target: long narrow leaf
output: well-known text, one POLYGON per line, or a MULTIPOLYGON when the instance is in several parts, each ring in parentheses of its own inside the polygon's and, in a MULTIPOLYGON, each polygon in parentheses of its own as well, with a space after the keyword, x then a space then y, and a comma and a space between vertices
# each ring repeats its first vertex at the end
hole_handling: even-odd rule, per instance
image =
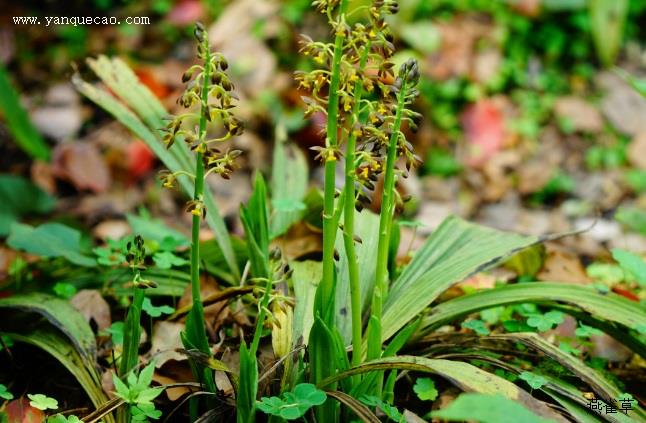
POLYGON ((284 234, 291 225, 301 219, 305 209, 304 200, 308 183, 308 168, 305 156, 297 147, 286 144, 284 132, 284 128, 279 126, 276 131, 277 135, 274 147, 271 180, 271 201, 272 205, 271 228, 271 238, 284 234))
POLYGON ((8 74, 3 66, 0 64, 0 114, 4 115, 4 120, 6 121, 8 129, 16 143, 21 149, 34 158, 47 161, 50 157, 50 151, 48 146, 43 139, 40 134, 32 124, 27 113, 22 106, 19 99, 18 94, 10 82, 8 74))
POLYGON ((362 364, 349 370, 340 372, 320 382, 317 386, 324 387, 354 375, 370 372, 388 370, 405 370, 436 374, 446 379, 464 391, 488 394, 500 394, 519 403, 540 416, 562 421, 546 404, 534 398, 522 389, 511 382, 466 363, 456 361, 410 356, 396 356, 376 360, 362 364))
POLYGON ((425 333, 460 317, 481 310, 502 305, 527 302, 552 304, 554 303, 570 305, 600 319, 617 323, 631 329, 637 330, 640 324, 646 321, 646 311, 639 304, 612 293, 604 294, 599 293, 590 287, 550 282, 538 282, 509 285, 488 290, 483 290, 470 295, 459 297, 435 306, 430 314, 424 318, 420 330, 425 333))
POLYGON ((452 285, 493 266, 515 253, 536 243, 562 236, 562 234, 548 237, 526 236, 496 230, 468 222, 456 217, 449 217, 438 227, 416 253, 411 262, 393 284, 384 307, 382 339, 386 340, 429 305, 443 292, 452 285))

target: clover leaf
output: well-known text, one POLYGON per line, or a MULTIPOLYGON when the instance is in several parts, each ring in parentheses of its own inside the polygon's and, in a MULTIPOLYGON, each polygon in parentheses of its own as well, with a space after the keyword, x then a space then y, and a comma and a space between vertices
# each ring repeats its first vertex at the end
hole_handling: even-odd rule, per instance
POLYGON ((578 349, 573 346, 568 342, 560 342, 559 345, 559 349, 570 354, 577 356, 581 354, 581 350, 578 349))
POLYGON ((292 392, 286 392, 280 397, 264 397, 257 403, 260 410, 267 414, 277 416, 287 420, 294 420, 303 416, 311 407, 323 404, 327 397, 324 391, 319 390, 315 385, 307 383, 297 384, 292 392))
POLYGON ((7 400, 10 400, 14 398, 13 394, 12 393, 8 391, 8 389, 5 385, 1 384, 0 385, 0 398, 7 400))
POLYGON ((520 379, 525 381, 533 389, 539 389, 543 386, 549 381, 542 376, 531 372, 525 371, 519 375, 520 379))
POLYGON ((478 334, 481 335, 488 335, 490 332, 488 328, 486 326, 484 321, 482 320, 477 319, 473 319, 462 323, 461 327, 472 330, 478 334))
POLYGON ((159 317, 163 314, 172 314, 175 310, 174 308, 166 305, 160 306, 154 306, 151 301, 147 296, 143 301, 142 310, 146 312, 149 316, 154 317, 159 317))
POLYGON ((153 255, 153 259, 157 267, 161 269, 169 269, 173 267, 188 265, 189 261, 183 258, 176 255, 169 251, 160 251, 162 252, 157 252, 153 255))
POLYGON ((624 250, 616 248, 612 250, 612 257, 618 262, 622 269, 633 276, 641 286, 646 286, 646 261, 640 255, 624 250))
POLYGON ((432 401, 436 399, 438 395, 438 392, 435 386, 434 381, 430 378, 418 378, 413 388, 415 392, 420 400, 425 400, 432 401))
POLYGON ((110 247, 97 247, 93 249, 93 251, 97 257, 97 262, 102 265, 109 266, 114 266, 119 265, 125 262, 126 258, 121 250, 110 247))
POLYGON ((113 345, 123 345, 124 341, 124 321, 116 321, 118 322, 113 322, 111 326, 103 331, 111 336, 111 338, 113 345))
POLYGON ((40 410, 54 409, 58 409, 58 401, 45 395, 41 394, 27 394, 28 398, 31 400, 30 403, 31 406, 40 410))
POLYGON ((56 295, 64 299, 69 299, 73 297, 77 292, 76 287, 69 283, 59 282, 54 285, 53 290, 56 295))
POLYGON ((402 421, 403 417, 402 415, 396 407, 386 402, 375 396, 364 395, 358 399, 368 406, 377 407, 390 419, 398 422, 402 421))
POLYGON ((527 320, 527 324, 532 327, 536 328, 540 332, 544 332, 551 329, 554 325, 558 325, 564 321, 564 317, 563 313, 558 311, 553 310, 543 314, 535 314, 531 315, 527 320))
POLYGON ((575 330, 575 334, 577 337, 584 338, 589 338, 590 336, 597 335, 602 335, 603 333, 602 331, 598 329, 591 326, 586 325, 580 322, 579 323, 579 327, 575 330))

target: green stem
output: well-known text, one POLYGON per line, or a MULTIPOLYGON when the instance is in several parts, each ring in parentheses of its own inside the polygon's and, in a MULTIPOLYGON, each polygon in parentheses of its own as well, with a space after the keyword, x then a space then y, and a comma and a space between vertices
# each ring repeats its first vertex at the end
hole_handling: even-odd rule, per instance
MULTIPOLYGON (((337 227, 334 223, 335 175, 336 160, 326 160, 325 166, 324 202, 323 219, 323 274, 322 281, 319 287, 320 291, 321 307, 318 311, 326 323, 330 327, 334 326, 334 303, 335 293, 334 274, 335 270, 334 261, 334 252, 337 227)), ((339 100, 338 91, 340 79, 340 68, 343 52, 344 35, 336 35, 335 40, 327 111, 328 115, 326 130, 326 147, 334 147, 338 146, 338 110, 339 100)), ((343 16, 347 7, 348 0, 342 0, 339 10, 339 17, 343 16)))
POLYGON ((272 288, 272 283, 271 278, 268 277, 264 295, 261 300, 259 311, 257 318, 255 330, 253 339, 250 348, 250 355, 255 356, 257 352, 259 345, 260 340, 265 319, 266 311, 269 304, 270 296, 272 288))
MULTIPOLYGON (((192 340, 197 348, 202 352, 210 355, 210 350, 208 344, 208 338, 206 333, 204 311, 200 293, 200 255, 199 250, 200 242, 199 238, 201 221, 201 213, 192 217, 191 264, 191 285, 192 301, 191 318, 192 330, 188 328, 197 338, 192 340)), ((206 134, 206 108, 208 101, 208 93, 210 74, 210 53, 207 47, 205 55, 205 70, 203 76, 201 97, 202 101, 199 125, 199 141, 204 141, 206 134)), ((196 156, 195 169, 195 185, 193 201, 202 201, 204 192, 204 166, 202 153, 198 152, 196 156)), ((194 362, 195 378, 204 383, 209 391, 215 392, 216 388, 211 370, 194 362)))
MULTIPOLYGON (((361 362, 362 332, 362 313, 361 291, 358 262, 354 242, 355 193, 355 161, 356 135, 351 127, 346 147, 345 166, 345 180, 344 227, 343 231, 345 248, 348 264, 348 272, 351 298, 352 328, 352 366, 356 368, 361 362)), ((363 85, 361 79, 354 86, 354 103, 352 115, 357 123, 359 119, 360 105, 363 94, 363 85)), ((365 68, 371 45, 369 40, 366 45, 359 64, 359 73, 361 74, 365 68)), ((355 385, 359 383, 362 376, 358 375, 352 379, 355 385)))
MULTIPOLYGON (((127 313, 124 334, 124 342, 119 371, 119 377, 125 380, 128 373, 134 369, 138 363, 139 342, 141 335, 141 328, 140 323, 143 301, 145 297, 145 290, 141 288, 135 287, 132 304, 127 313)), ((124 407, 118 413, 118 421, 128 423, 132 418, 128 407, 124 407)))
POLYGON ((384 179, 384 184, 380 214, 376 276, 375 280, 376 284, 373 299, 371 313, 376 325, 370 335, 368 349, 368 359, 377 359, 381 353, 381 325, 383 302, 387 294, 388 286, 388 255, 394 208, 395 171, 394 172, 401 120, 405 104, 406 90, 406 83, 404 79, 399 93, 395 119, 393 124, 391 137, 389 141, 384 179))

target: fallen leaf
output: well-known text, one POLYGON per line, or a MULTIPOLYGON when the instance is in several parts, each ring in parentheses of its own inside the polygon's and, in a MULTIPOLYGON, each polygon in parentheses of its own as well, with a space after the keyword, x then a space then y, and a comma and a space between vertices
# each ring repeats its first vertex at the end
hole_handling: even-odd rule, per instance
MULTIPOLYGON (((207 326, 207 332, 210 336, 214 337, 220 327, 229 316, 230 313, 227 301, 221 301, 204 307, 205 322, 207 326)), ((215 295, 221 291, 214 278, 207 276, 203 276, 200 280, 200 297, 203 300, 211 295, 215 295)), ((192 294, 191 287, 189 284, 178 302, 176 309, 180 309, 192 303, 192 294)))
POLYGON ((156 367, 161 368, 164 364, 170 360, 182 361, 187 359, 185 355, 176 351, 176 349, 183 348, 181 341, 180 334, 184 329, 184 324, 177 322, 158 321, 154 324, 150 352, 155 358, 156 367))
POLYGON ((45 419, 45 412, 35 408, 30 405, 30 400, 26 398, 21 398, 12 401, 7 404, 5 408, 9 423, 42 423, 45 419))
POLYGON ((85 289, 80 291, 70 299, 70 303, 90 322, 92 319, 96 324, 98 329, 103 330, 108 328, 112 325, 110 307, 98 290, 89 290, 85 289))
POLYGON ((599 132, 603 127, 603 119, 597 107, 594 106, 581 98, 574 96, 565 96, 557 99, 554 105, 554 111, 557 117, 563 119, 567 120, 574 130, 586 132, 599 132))
POLYGON ((127 148, 128 170, 128 175, 131 182, 135 182, 141 179, 153 170, 156 158, 154 154, 143 141, 138 140, 129 144, 127 148))
POLYGON ((131 231, 130 225, 124 220, 104 220, 94 227, 92 232, 95 237, 104 241, 107 241, 108 239, 117 240, 129 234, 131 231))
POLYGON ((253 96, 265 88, 269 88, 274 78, 276 66, 276 57, 263 41, 263 36, 268 36, 277 31, 280 24, 277 19, 279 15, 277 2, 249 0, 239 0, 228 4, 220 14, 218 20, 208 29, 211 44, 218 47, 218 51, 222 52, 230 62, 235 63, 238 70, 237 81, 239 86, 244 93, 253 96), (258 37, 257 22, 263 22, 262 34, 258 37))
POLYGON ((627 157, 631 164, 637 168, 644 170, 646 170, 646 131, 641 131, 632 139, 628 146, 627 151, 627 157))
POLYGON ((496 103, 488 99, 482 99, 473 104, 468 106, 461 116, 461 121, 465 132, 465 136, 469 146, 469 157, 468 162, 471 166, 478 167, 485 163, 502 148, 505 134, 503 114, 496 103))
POLYGON ((591 355, 594 357, 600 357, 612 362, 622 362, 628 360, 632 355, 632 351, 605 333, 601 335, 593 335, 590 339, 593 345, 591 355))
POLYGON ((495 34, 495 26, 477 19, 471 16, 457 15, 452 19, 448 21, 441 21, 433 23, 440 35, 440 47, 438 51, 428 56, 426 66, 421 66, 435 79, 444 80, 452 77, 471 76, 477 66, 477 60, 476 47, 479 41, 485 39, 492 45, 496 45, 495 34))
POLYGON ((31 179, 33 183, 46 192, 52 194, 56 192, 56 183, 51 164, 43 161, 38 160, 34 160, 32 164, 30 169, 31 179))
POLYGON ((178 26, 186 26, 198 21, 202 20, 205 10, 202 2, 195 0, 181 0, 176 3, 165 18, 171 23, 178 26))
POLYGON ((70 182, 79 190, 83 190, 87 189, 98 193, 107 191, 111 183, 111 176, 106 163, 98 150, 93 144, 82 142, 76 142, 72 143, 59 144, 54 150, 53 157, 53 172, 55 176, 70 182))
POLYGON ((487 273, 481 272, 455 285, 460 288, 464 291, 464 288, 480 290, 481 289, 487 289, 494 288, 496 283, 497 279, 494 275, 487 273))
POLYGON ((147 68, 140 67, 133 70, 141 82, 160 100, 166 98, 170 93, 170 89, 156 78, 153 72, 147 68))
POLYGON ((623 80, 618 76, 609 72, 602 72, 597 78, 597 83, 606 93, 601 103, 601 108, 603 113, 613 126, 619 131, 627 135, 635 136, 641 132, 646 132, 646 104, 646 100, 623 80))
MULTIPOLYGON (((190 387, 176 387, 165 389, 165 393, 170 401, 175 401, 179 399, 184 395, 190 392, 190 387)), ((155 372, 152 379, 161 385, 166 385, 176 383, 180 382, 173 378, 165 376, 156 372, 155 372)), ((190 379, 187 381, 191 381, 190 379)))
POLYGON ((322 237, 321 233, 313 228, 309 225, 303 222, 298 222, 292 225, 286 234, 275 239, 272 243, 272 247, 276 246, 280 248, 283 255, 287 260, 292 260, 304 257, 308 255, 320 252, 322 247, 322 237))
POLYGON ((578 284, 586 284, 591 282, 588 277, 582 264, 577 256, 566 251, 555 249, 549 243, 547 246, 547 255, 543 267, 540 272, 536 275, 538 280, 578 284))

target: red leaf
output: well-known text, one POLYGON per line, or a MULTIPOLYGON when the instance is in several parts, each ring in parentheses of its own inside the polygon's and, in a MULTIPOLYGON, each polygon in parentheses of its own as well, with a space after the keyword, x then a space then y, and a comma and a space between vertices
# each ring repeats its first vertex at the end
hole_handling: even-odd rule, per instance
POLYGON ((159 99, 163 99, 169 95, 171 90, 165 84, 161 82, 155 77, 153 73, 148 70, 144 68, 138 68, 134 70, 141 83, 148 87, 155 96, 159 99))
POLYGON ((38 409, 31 407, 30 402, 27 398, 22 398, 11 401, 7 404, 5 411, 7 414, 9 423, 40 423, 45 420, 45 416, 44 412, 38 409))
POLYGON ((129 180, 133 182, 140 179, 148 174, 153 169, 155 160, 155 155, 147 146, 144 142, 137 140, 137 141, 130 143, 127 148, 128 172, 129 180))
POLYGON ((469 156, 468 163, 472 166, 478 167, 482 165, 502 148, 505 133, 504 130, 504 119, 503 114, 495 102, 489 99, 482 99, 471 105, 462 113, 461 120, 467 141, 469 145, 469 156))
POLYGON ((166 17, 169 22, 175 25, 182 26, 192 24, 196 21, 202 20, 205 11, 201 1, 194 0, 185 0, 177 3, 170 11, 166 17))

